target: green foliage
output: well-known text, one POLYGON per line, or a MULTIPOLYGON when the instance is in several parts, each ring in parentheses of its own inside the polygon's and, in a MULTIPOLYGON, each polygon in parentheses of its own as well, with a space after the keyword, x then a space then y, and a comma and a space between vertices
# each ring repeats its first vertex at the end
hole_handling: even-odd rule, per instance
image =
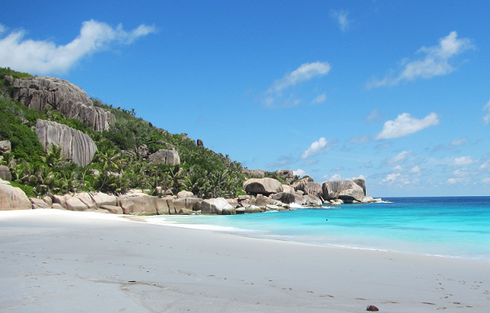
POLYGON ((268 177, 273 178, 279 181, 283 184, 287 184, 287 183, 280 175, 279 176, 277 172, 267 172, 267 170, 264 174, 265 177, 268 177))
POLYGON ((32 197, 36 197, 36 193, 34 192, 32 187, 31 186, 27 186, 22 184, 18 182, 12 181, 10 183, 12 187, 17 187, 21 189, 25 193, 27 197, 31 198, 32 197))
POLYGON ((9 67, 4 68, 0 67, 0 77, 3 81, 4 76, 7 75, 11 76, 15 79, 31 78, 35 76, 32 75, 27 73, 15 71, 10 69, 9 67))

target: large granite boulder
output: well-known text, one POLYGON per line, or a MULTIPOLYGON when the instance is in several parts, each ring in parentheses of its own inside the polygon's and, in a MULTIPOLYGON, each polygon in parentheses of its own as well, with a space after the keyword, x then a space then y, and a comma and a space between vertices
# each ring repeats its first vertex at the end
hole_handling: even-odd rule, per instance
POLYGON ((174 150, 170 150, 160 149, 154 153, 150 155, 149 155, 148 159, 151 163, 158 164, 179 165, 180 163, 180 158, 178 152, 174 150))
POLYGON ((60 111, 68 118, 74 118, 82 122, 97 131, 108 130, 111 123, 115 122, 115 116, 111 113, 101 108, 94 106, 92 100, 87 96, 86 92, 79 87, 67 81, 58 78, 48 77, 33 77, 35 78, 16 79, 12 84, 14 89, 11 97, 30 108, 42 111, 49 109, 54 109, 60 111))
POLYGON ((341 191, 342 189, 342 181, 338 180, 336 181, 328 181, 323 183, 322 186, 322 196, 324 200, 338 199, 341 191))
POLYGON ((306 187, 308 183, 313 182, 315 181, 310 177, 305 177, 301 179, 292 184, 292 185, 296 191, 297 190, 305 191, 305 187, 306 187))
POLYGON ((197 211, 200 210, 202 199, 201 199, 194 197, 188 197, 186 198, 178 198, 173 200, 173 206, 176 214, 189 214, 193 212, 193 211, 197 211))
POLYGON ((74 196, 66 199, 66 207, 68 210, 75 211, 84 211, 89 209, 89 208, 79 197, 75 196, 74 196))
POLYGON ((259 194, 265 195, 267 196, 271 194, 278 193, 283 191, 282 185, 278 180, 271 178, 253 178, 248 180, 244 182, 243 187, 244 191, 248 194, 256 195, 259 194))
POLYGON ((304 191, 307 195, 311 195, 319 197, 322 196, 323 191, 322 190, 322 185, 316 182, 308 182, 304 187, 304 191))
POLYGON ((357 178, 353 179, 354 184, 355 183, 363 189, 364 195, 364 196, 368 195, 366 193, 366 184, 364 179, 362 178, 357 178))
POLYGON ((255 205, 261 207, 265 207, 269 205, 275 205, 282 201, 275 199, 271 197, 268 197, 261 194, 258 194, 256 198, 251 201, 250 204, 255 205))
POLYGON ((317 207, 322 206, 323 202, 319 197, 315 195, 310 195, 308 194, 304 196, 303 202, 302 204, 306 206, 312 206, 317 207))
POLYGON ((95 202, 96 206, 100 208, 103 206, 108 206, 106 205, 112 206, 116 206, 117 204, 117 197, 114 195, 109 195, 104 193, 98 192, 97 193, 91 194, 91 199, 95 202))
POLYGON ((158 197, 150 196, 146 194, 142 193, 131 193, 119 196, 118 201, 119 206, 123 209, 124 214, 132 214, 153 215, 157 215, 157 201, 158 197))
POLYGON ((11 142, 7 140, 3 140, 1 141, 0 142, 0 155, 3 155, 5 153, 10 153, 11 151, 11 142))
POLYGON ((360 202, 361 202, 365 195, 363 189, 358 185, 357 184, 350 180, 345 180, 342 186, 342 189, 339 195, 339 198, 343 200, 345 203, 360 202))
POLYGON ((35 198, 29 198, 32 204, 32 209, 46 209, 51 208, 51 204, 46 203, 43 199, 35 198))
POLYGON ((8 167, 4 165, 0 165, 0 179, 6 180, 9 181, 11 180, 11 175, 10 171, 8 167))
POLYGON ((283 192, 291 193, 295 193, 295 191, 294 187, 291 187, 293 186, 283 184, 282 186, 283 188, 283 192))
POLYGON ((62 154, 65 158, 70 159, 76 164, 80 166, 85 166, 91 163, 94 155, 97 149, 95 142, 87 135, 79 131, 65 125, 50 121, 37 119, 35 132, 44 149, 48 150, 51 145, 55 145, 61 147, 62 154))
POLYGON ((300 197, 302 202, 302 196, 299 196, 293 193, 287 192, 282 192, 275 194, 271 195, 271 198, 282 202, 283 203, 287 204, 291 203, 295 203, 298 197, 299 198, 300 197))
POLYGON ((32 209, 32 205, 30 200, 26 195, 20 188, 11 186, 10 182, 0 179, 0 211, 5 210, 17 210, 32 209))
POLYGON ((233 206, 229 204, 227 200, 223 198, 213 198, 215 199, 211 199, 203 200, 200 207, 201 209, 201 213, 204 214, 213 214, 228 215, 232 215, 236 214, 236 210, 233 206))

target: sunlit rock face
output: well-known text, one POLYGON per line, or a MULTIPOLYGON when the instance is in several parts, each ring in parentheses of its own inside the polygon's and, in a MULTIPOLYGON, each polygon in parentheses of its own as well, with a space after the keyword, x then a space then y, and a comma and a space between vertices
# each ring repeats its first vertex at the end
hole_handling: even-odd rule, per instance
POLYGON ((29 108, 36 109, 44 112, 51 109, 57 110, 64 114, 66 118, 73 118, 79 120, 90 127, 94 130, 100 131, 109 129, 110 124, 115 122, 115 116, 111 113, 99 107, 95 107, 92 101, 83 89, 65 80, 51 77, 33 77, 35 78, 17 79, 12 83, 13 88, 12 97, 29 108))

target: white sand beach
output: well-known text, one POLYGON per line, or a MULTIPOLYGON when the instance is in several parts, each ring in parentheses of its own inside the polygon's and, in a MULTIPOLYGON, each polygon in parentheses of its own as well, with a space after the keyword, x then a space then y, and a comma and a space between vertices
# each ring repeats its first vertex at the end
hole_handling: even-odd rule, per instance
POLYGON ((0 211, 0 312, 264 312, 365 312, 368 305, 375 305, 383 312, 490 312, 490 263, 386 252, 345 249, 243 237, 231 234, 149 224, 114 215, 95 213, 52 210, 0 211))

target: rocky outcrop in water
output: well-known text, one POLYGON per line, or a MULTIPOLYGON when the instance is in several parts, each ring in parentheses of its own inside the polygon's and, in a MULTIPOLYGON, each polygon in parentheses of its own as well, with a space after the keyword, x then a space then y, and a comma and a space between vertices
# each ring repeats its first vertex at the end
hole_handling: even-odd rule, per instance
POLYGON ((342 186, 341 193, 340 191, 339 198, 342 200, 347 203, 358 202, 362 202, 363 199, 365 195, 362 187, 350 180, 345 180, 342 186))
POLYGON ((92 139, 87 135, 66 125, 44 120, 37 120, 35 130, 36 134, 44 149, 48 150, 51 145, 55 145, 61 147, 61 150, 64 157, 71 160, 79 166, 85 166, 91 163, 94 155, 97 149, 96 145, 92 139))
POLYGON ((109 125, 115 121, 115 116, 101 108, 94 106, 92 101, 83 89, 65 80, 51 77, 35 77, 33 78, 17 79, 10 83, 13 87, 12 98, 30 108, 44 111, 52 109, 60 111, 68 118, 73 118, 79 120, 90 127, 94 130, 100 131, 109 129, 109 125))
POLYGON ((322 188, 323 194, 322 196, 324 200, 327 200, 338 199, 342 188, 342 181, 338 180, 336 181, 331 181, 325 182, 322 184, 322 188))

